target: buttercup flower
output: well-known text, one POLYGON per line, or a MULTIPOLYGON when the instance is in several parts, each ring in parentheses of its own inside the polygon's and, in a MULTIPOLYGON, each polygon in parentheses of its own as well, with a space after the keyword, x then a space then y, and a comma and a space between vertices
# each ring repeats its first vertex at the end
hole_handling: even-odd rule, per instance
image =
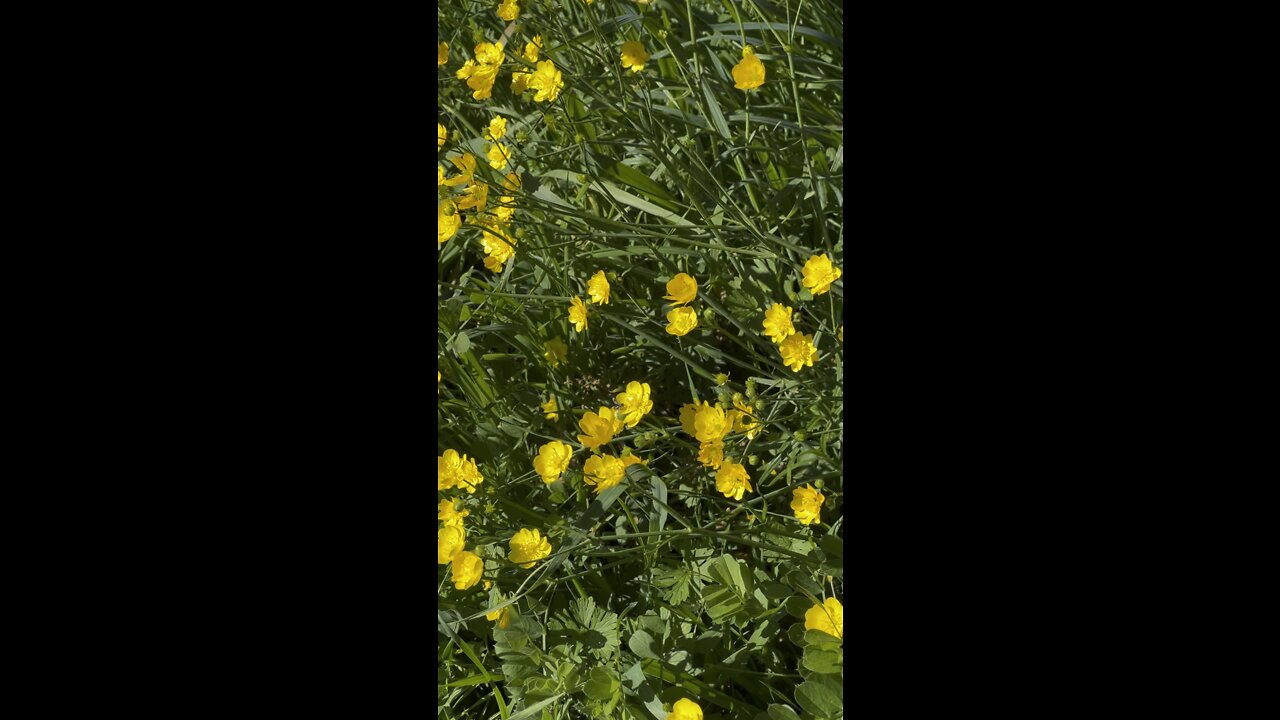
POLYGON ((536 63, 538 60, 539 53, 543 45, 542 39, 540 35, 535 35, 531 42, 526 44, 523 57, 532 63, 536 63))
POLYGON ((438 565, 444 565, 450 563, 458 553, 463 550, 465 542, 465 531, 459 526, 447 526, 438 529, 438 565))
POLYGON ((486 152, 491 167, 496 170, 504 169, 507 165, 510 154, 509 149, 506 145, 500 142, 496 142, 488 145, 486 152))
POLYGON ((538 91, 534 98, 535 102, 553 101, 557 99, 563 87, 562 74, 549 59, 538 62, 537 69, 528 80, 528 87, 538 91))
POLYGON ((480 43, 474 48, 475 59, 468 59, 458 71, 456 75, 458 79, 466 80, 468 85, 473 91, 473 99, 478 100, 488 99, 491 95, 493 85, 503 58, 502 45, 492 43, 480 43))
POLYGON ((464 550, 456 555, 452 562, 452 576, 456 590, 465 590, 475 585, 481 578, 483 571, 483 562, 480 557, 472 552, 464 550))
POLYGON ((794 333, 784 340, 779 346, 783 362, 795 372, 799 372, 804 366, 812 366, 818 354, 816 348, 812 343, 812 335, 806 335, 799 333, 794 333))
POLYGON ((680 307, 674 309, 667 313, 666 317, 669 324, 665 329, 667 333, 677 336, 684 336, 692 330, 697 327, 697 314, 693 309, 686 307, 680 307))
POLYGON ((628 383, 625 391, 618 394, 615 399, 620 406, 619 413, 624 425, 629 428, 634 427, 654 407, 650 397, 650 384, 633 381, 628 383))
POLYGON ((466 489, 468 493, 474 493, 477 485, 483 482, 484 478, 479 471, 474 459, 468 459, 465 454, 460 455, 454 450, 448 448, 438 459, 438 489, 443 490, 456 487, 466 489))
POLYGON ((815 296, 828 292, 832 283, 838 280, 842 274, 841 270, 833 266, 827 255, 824 254, 810 257, 803 268, 803 276, 802 285, 807 288, 815 296))
POLYGON ((483 212, 487 206, 488 184, 479 180, 477 180, 466 188, 458 203, 458 209, 464 209, 475 208, 477 212, 483 212))
POLYGON ((487 137, 492 140, 498 140, 505 136, 507 123, 505 118, 500 116, 492 118, 487 129, 487 137))
POLYGON ((753 49, 749 46, 745 46, 742 50, 742 60, 732 68, 732 73, 735 83, 735 88, 742 90, 750 90, 760 87, 765 79, 765 69, 763 64, 755 55, 753 49))
POLYGON ((587 284, 587 289, 593 304, 608 304, 610 296, 610 286, 603 270, 599 270, 589 280, 587 284))
POLYGON ((719 439, 701 443, 699 453, 697 458, 703 465, 716 469, 720 468, 724 460, 724 453, 723 440, 719 439))
POLYGON ((552 549, 548 539, 542 537, 537 529, 530 530, 521 528, 509 541, 510 552, 508 554, 508 558, 511 562, 519 564, 524 568, 531 568, 536 561, 549 555, 552 549))
POLYGON ((682 698, 676 702, 673 706, 672 712, 668 714, 666 720, 704 720, 703 712, 699 705, 691 700, 686 698, 682 698))
POLYGON ((826 498, 810 484, 803 487, 794 488, 791 507, 796 518, 801 524, 808 525, 820 521, 820 508, 826 498))
POLYGON ((452 527, 463 528, 463 519, 469 515, 469 511, 463 510, 459 512, 457 508, 458 501, 454 500, 442 500, 439 504, 438 510, 439 510, 438 518, 443 522, 443 527, 452 527))
POLYGON ((551 441, 541 446, 538 454, 533 461, 533 467, 545 484, 551 484, 557 481, 562 473, 568 468, 572 454, 572 448, 567 444, 557 441, 551 441))
POLYGON ((549 421, 556 421, 558 418, 558 408, 556 399, 554 396, 549 399, 547 403, 541 405, 540 407, 544 412, 544 418, 549 421))
POLYGON ((598 494, 609 488, 619 484, 625 475, 625 465, 620 458, 609 455, 593 455, 586 460, 584 467, 584 480, 587 485, 595 486, 595 492, 598 494))
POLYGON ((694 431, 693 435, 701 442, 720 440, 732 430, 732 423, 721 408, 704 403, 696 412, 693 421, 694 431))
POLYGON ((512 75, 511 91, 516 95, 522 95, 528 87, 529 80, 533 77, 533 74, 528 72, 522 72, 516 71, 512 75))
POLYGON ((825 599, 824 604, 816 604, 807 611, 805 617, 805 630, 818 630, 843 640, 843 608, 840 602, 834 597, 825 599))
POLYGON ((697 411, 702 407, 707 406, 705 400, 701 405, 691 403, 683 405, 680 410, 679 420, 685 433, 691 436, 696 436, 696 431, 694 423, 697 411))
POLYGON ((793 308, 785 306, 775 302, 765 313, 763 322, 764 334, 769 337, 776 344, 783 342, 787 337, 796 331, 792 322, 793 308))
POLYGON ((697 294, 697 280, 687 274, 682 272, 673 277, 666 285, 667 294, 664 299, 673 301, 675 305, 684 305, 695 299, 697 294))
POLYGON ((444 125, 438 122, 438 153, 446 141, 447 137, 447 131, 444 125))
POLYGON ((736 500, 741 500, 744 494, 752 491, 749 476, 744 466, 736 462, 725 459, 716 474, 716 488, 727 498, 732 498, 736 500))
POLYGON ((646 62, 650 56, 646 51, 642 43, 634 40, 630 40, 623 43, 621 50, 621 63, 624 68, 628 68, 634 72, 638 72, 642 70, 646 62))
POLYGON ((498 628, 504 629, 509 626, 511 618, 510 606, 486 614, 485 619, 492 621, 497 621, 498 628))
POLYGON ((474 175, 477 161, 474 155, 470 153, 466 153, 460 157, 453 157, 449 158, 450 162, 459 169, 460 173, 446 180, 445 184, 452 187, 472 183, 474 179, 474 175))
POLYGON ((438 186, 443 186, 445 181, 445 175, 443 167, 437 165, 438 173, 438 186))
POLYGON ((600 407, 598 413, 587 411, 579 421, 579 427, 583 434, 577 436, 579 441, 588 448, 593 450, 611 441, 613 437, 622 427, 621 421, 617 419, 613 410, 607 407, 600 407))
POLYGON ((441 40, 438 44, 438 67, 442 66, 448 62, 449 48, 448 43, 441 40))
POLYGON ((453 237, 460 226, 461 222, 457 207, 453 200, 447 198, 440 201, 438 205, 438 245, 453 237))
POLYGON ((499 5, 497 9, 497 13, 500 18, 509 22, 516 20, 519 14, 519 7, 515 0, 503 0, 499 5))
POLYGON ((553 367, 557 367, 560 363, 567 359, 568 347, 558 338, 553 338, 544 344, 544 356, 553 367))
POLYGON ((576 332, 582 332, 588 327, 586 306, 579 297, 575 296, 572 300, 568 313, 568 317, 576 332))

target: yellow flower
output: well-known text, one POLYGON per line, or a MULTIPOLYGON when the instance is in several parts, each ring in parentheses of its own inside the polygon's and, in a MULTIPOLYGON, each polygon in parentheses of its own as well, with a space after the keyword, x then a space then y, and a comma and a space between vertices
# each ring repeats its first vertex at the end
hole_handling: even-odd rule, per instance
POLYGON ((449 158, 451 163, 460 170, 460 174, 447 179, 445 184, 452 187, 472 183, 474 179, 474 175, 477 161, 474 155, 467 153, 459 157, 453 157, 449 158))
POLYGON ((438 44, 438 67, 442 66, 448 62, 449 48, 448 43, 441 40, 438 44))
POLYGON ((801 524, 808 525, 820 521, 820 509, 824 501, 825 497, 811 485, 794 488, 791 507, 795 516, 801 524))
POLYGON ((693 419, 694 435, 700 442, 706 442, 720 440, 732 430, 732 423, 722 409, 708 404, 704 402, 697 410, 693 419))
POLYGON ((442 500, 439 504, 438 510, 439 510, 438 518, 442 521, 445 527, 452 527, 463 528, 463 519, 469 515, 469 511, 463 510, 460 513, 457 508, 458 501, 442 500))
POLYGON ((780 343, 796 331, 792 322, 793 308, 785 306, 775 302, 770 308, 766 310, 763 322, 764 334, 769 337, 776 344, 780 343))
POLYGON ((599 413, 588 411, 579 421, 579 427, 583 434, 577 436, 579 441, 588 448, 593 450, 611 441, 614 435, 622 428, 622 424, 610 407, 599 407, 599 413))
POLYGON ((447 131, 444 125, 438 122, 438 153, 442 147, 446 141, 447 137, 447 131))
POLYGON ((569 319, 576 332, 583 332, 587 327, 587 313, 586 306, 579 297, 575 296, 571 301, 570 308, 568 312, 569 319))
POLYGON ((562 473, 568 468, 572 454, 572 448, 567 444, 557 441, 551 441, 541 446, 538 454, 533 461, 533 467, 545 484, 551 484, 557 481, 562 473))
POLYGON ((487 146, 486 153, 491 167, 496 170, 504 169, 507 165, 510 154, 507 146, 499 141, 487 146))
POLYGON ((513 94, 520 95, 527 89, 529 81, 534 75, 528 72, 513 72, 511 87, 513 94))
POLYGON ((509 541, 510 552, 508 554, 508 558, 511 562, 519 564, 524 568, 531 568, 537 560, 547 557, 552 549, 548 539, 542 537, 537 529, 530 530, 521 528, 509 541))
POLYGON ((444 185, 445 179, 445 175, 443 167, 438 165, 437 167, 438 171, 438 187, 444 185))
POLYGON ((697 294, 697 280, 687 274, 682 272, 673 277, 666 285, 667 294, 664 299, 673 301, 675 305, 684 305, 695 299, 697 294))
POLYGON ((818 354, 816 348, 812 343, 812 335, 806 335, 799 333, 793 333, 782 342, 779 347, 783 362, 795 372, 799 372, 803 367, 812 365, 818 354))
POLYGON ((456 75, 458 79, 466 80, 468 85, 473 91, 473 99, 480 100, 489 98, 503 57, 502 45, 492 43, 480 43, 475 48, 475 58, 467 60, 459 70, 456 75))
POLYGON ((843 640, 843 608, 840 602, 835 598, 827 598, 823 604, 816 604, 807 611, 805 617, 805 630, 819 630, 843 640))
MULTIPOLYGON (((544 356, 553 367, 557 367, 559 364, 567 359, 568 347, 558 338, 553 338, 544 344, 544 356)), ((550 419, 554 420, 556 418, 552 417, 550 419)))
POLYGON ((524 58, 535 64, 538 60, 539 53, 543 45, 542 39, 540 35, 535 35, 531 42, 527 43, 524 50, 524 58))
POLYGON ((635 72, 641 71, 650 56, 646 51, 642 43, 634 40, 630 40, 623 43, 621 50, 621 63, 624 68, 628 68, 635 72))
POLYGON ((599 270, 589 280, 587 284, 587 288, 592 304, 608 304, 610 297, 610 286, 603 270, 599 270))
POLYGON ((460 455, 454 450, 448 449, 438 459, 438 491, 456 487, 466 489, 468 493, 474 493, 477 485, 483 482, 484 478, 479 471, 474 459, 468 459, 465 454, 460 455))
POLYGON ((538 63, 537 69, 528 81, 528 87, 535 89, 537 93, 534 98, 535 102, 553 101, 557 99, 564 85, 561 73, 550 60, 545 60, 538 63))
POLYGON ((501 43, 480 43, 475 48, 475 55, 477 62, 490 65, 499 65, 503 60, 503 48, 501 43))
POLYGON ((627 384, 625 391, 618 394, 615 398, 620 407, 619 412, 624 425, 629 428, 633 427, 640 422, 644 415, 652 410, 653 404, 650 398, 650 384, 633 381, 627 384))
POLYGON ((444 565, 450 563, 458 553, 464 549, 465 541, 465 533, 462 527, 456 526, 448 526, 438 529, 438 565, 444 565))
POLYGON ((544 418, 549 421, 556 421, 558 418, 558 409, 557 402, 555 397, 551 397, 547 403, 540 405, 540 407, 544 412, 544 418))
POLYGON ((479 556, 469 551, 462 551, 452 560, 452 573, 454 585, 457 590, 465 590, 475 585, 481 578, 483 571, 483 562, 479 556))
POLYGON ((686 404, 681 407, 679 420, 685 433, 691 436, 696 436, 696 431, 694 423, 697 411, 708 403, 703 402, 701 406, 697 404, 686 404))
POLYGON ((722 466, 724 459, 723 448, 723 441, 719 439, 701 443, 699 453, 697 458, 703 465, 716 469, 722 466))
POLYGON ((462 222, 456 205, 453 200, 447 198, 438 203, 438 244, 443 243, 455 235, 462 222))
POLYGON ((735 88, 742 90, 750 90, 760 87, 765 79, 765 68, 763 64, 755 55, 753 49, 749 46, 745 46, 742 51, 742 59, 732 70, 732 75, 735 81, 735 88))
POLYGON ((744 466, 739 463, 725 459, 716 474, 716 488, 727 498, 732 498, 736 500, 741 500, 745 492, 751 492, 752 488, 749 480, 749 476, 744 466))
POLYGON ((682 698, 673 705, 672 713, 668 714, 666 720, 704 720, 703 712, 698 704, 686 698, 682 698))
POLYGON ((496 620, 499 628, 504 629, 508 627, 510 623, 511 615, 510 606, 486 614, 485 619, 492 621, 496 620))
POLYGON ((487 199, 489 186, 484 182, 478 179, 467 187, 458 203, 458 209, 464 209, 475 208, 477 212, 483 212, 487 205, 487 199))
POLYGON ((484 250, 487 254, 484 263, 486 268, 496 273, 502 271, 504 263, 513 257, 515 253, 512 245, 507 242, 508 236, 504 228, 495 221, 485 219, 477 222, 483 229, 481 242, 484 250))
POLYGON ((697 315, 693 309, 686 307, 680 307, 674 309, 667 313, 666 317, 669 324, 665 329, 667 333, 677 336, 683 336, 698 326, 697 315))
POLYGON ((498 140, 505 136, 506 130, 506 122, 505 118, 499 116, 492 119, 488 126, 488 137, 493 140, 498 140))
POLYGON ((598 494, 609 488, 619 484, 624 477, 626 465, 620 458, 609 455, 593 455, 586 460, 584 467, 584 480, 587 485, 595 486, 595 492, 598 494))
POLYGON ((820 295, 829 291, 831 285, 841 277, 842 273, 839 268, 834 268, 828 256, 824 254, 810 257, 803 268, 803 276, 802 285, 809 289, 814 296, 820 295))
POLYGON ((499 5, 497 9, 497 13, 500 18, 509 22, 516 20, 519 14, 519 8, 515 0, 503 0, 499 5))

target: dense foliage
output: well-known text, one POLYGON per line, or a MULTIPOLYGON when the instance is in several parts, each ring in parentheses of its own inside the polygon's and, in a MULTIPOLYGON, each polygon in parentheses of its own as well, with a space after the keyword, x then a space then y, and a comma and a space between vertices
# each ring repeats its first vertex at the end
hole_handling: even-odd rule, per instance
POLYGON ((438 718, 834 719, 843 717, 843 7, 832 2, 696 0, 490 0, 442 3, 438 12, 438 718))

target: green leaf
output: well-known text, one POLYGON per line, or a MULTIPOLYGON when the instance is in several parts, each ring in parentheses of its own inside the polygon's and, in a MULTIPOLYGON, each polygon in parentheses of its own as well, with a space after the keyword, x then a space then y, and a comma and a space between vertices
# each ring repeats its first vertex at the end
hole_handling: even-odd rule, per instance
POLYGON ((584 685, 584 691, 588 698, 604 702, 612 700, 615 694, 621 686, 619 678, 606 668, 596 667, 591 670, 588 679, 584 685))
POLYGON ((660 653, 658 649, 658 644, 652 636, 647 632, 643 630, 637 630, 630 638, 628 642, 628 646, 637 656, 655 659, 660 659, 660 653))
POLYGON ((803 666, 818 673, 827 674, 837 674, 843 672, 843 661, 842 652, 835 650, 819 649, 811 646, 805 650, 802 662, 803 666))
POLYGON ((770 704, 767 708, 767 713, 770 720, 800 720, 799 715, 792 709, 788 706, 777 704, 770 704))
POLYGON ((796 690, 796 700, 802 709, 820 718, 834 718, 843 711, 842 687, 832 682, 828 676, 820 676, 802 683, 796 690))

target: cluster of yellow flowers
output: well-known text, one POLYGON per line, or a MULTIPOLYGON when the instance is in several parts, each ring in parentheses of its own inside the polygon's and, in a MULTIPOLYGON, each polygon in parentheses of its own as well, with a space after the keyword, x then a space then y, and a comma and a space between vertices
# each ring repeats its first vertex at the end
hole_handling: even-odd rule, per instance
MULTIPOLYGON (((466 590, 480 581, 483 571, 483 562, 479 556, 465 549, 466 534, 463 521, 470 513, 464 510, 459 511, 457 501, 448 499, 440 501, 438 517, 442 524, 438 531, 438 565, 451 565, 453 583, 458 590, 466 590)), ((438 458, 438 490, 464 488, 470 493, 474 493, 476 486, 484 480, 474 460, 449 449, 438 458)))
MULTIPOLYGON (((461 224, 461 210, 471 209, 474 213, 469 222, 481 229, 481 241, 486 257, 483 265, 494 273, 501 272, 506 262, 514 256, 515 236, 510 227, 516 208, 515 196, 505 193, 490 208, 489 197, 490 187, 484 180, 476 177, 477 158, 469 152, 449 159, 459 172, 446 180, 443 169, 438 168, 438 185, 452 187, 465 186, 462 194, 456 202, 450 196, 442 199, 438 207, 438 244, 446 241, 455 235, 461 224)), ((485 129, 486 153, 490 166, 497 170, 505 169, 509 162, 510 148, 500 140, 506 135, 506 118, 494 117, 485 129)), ((520 176, 514 172, 508 172, 502 182, 503 190, 511 194, 520 188, 520 176)), ((439 147, 443 146, 447 136, 444 126, 438 125, 439 147)))
MULTIPOLYGON (((797 332, 793 324, 793 308, 775 302, 765 313, 763 323, 764 334, 777 344, 784 364, 796 372, 807 366, 812 366, 818 354, 812 335, 797 332)), ((803 269, 802 284, 815 296, 828 292, 832 284, 841 277, 841 269, 833 267, 826 254, 810 257, 803 269)), ((842 343, 842 325, 838 337, 842 343)))
MULTIPOLYGON (((578 423, 581 434, 577 435, 578 442, 594 453, 583 463, 584 483, 594 487, 597 494, 620 483, 625 476, 625 469, 635 463, 643 464, 643 460, 632 453, 630 448, 623 448, 621 456, 600 453, 599 449, 613 440, 614 436, 624 428, 635 427, 653 407, 649 383, 631 381, 615 398, 619 408, 602 407, 585 413, 578 423)), ((546 485, 556 483, 569 466, 573 452, 571 446, 559 441, 551 441, 541 446, 533 461, 534 470, 546 485)), ((542 406, 548 420, 554 420, 558 417, 555 399, 542 406)))
MULTIPOLYGON (((465 549, 466 537, 464 519, 470 515, 469 511, 459 509, 459 501, 446 499, 439 502, 438 515, 441 525, 438 531, 438 565, 451 565, 453 582, 457 590, 467 590, 479 582, 483 574, 483 562, 479 555, 465 549)), ((438 490, 461 488, 472 494, 484 480, 474 460, 449 448, 438 459, 438 490)), ((508 560, 529 569, 536 561, 550 555, 551 543, 536 529, 521 529, 510 538, 508 560)), ((487 614, 488 619, 499 619, 502 627, 510 620, 510 612, 487 614)), ((485 581, 486 588, 492 584, 485 581)))
POLYGON ((668 325, 665 329, 667 333, 677 336, 683 336, 697 327, 697 312, 688 306, 697 296, 698 285, 696 279, 682 272, 670 279, 666 285, 667 294, 663 299, 672 301, 677 306, 666 314, 668 325))

